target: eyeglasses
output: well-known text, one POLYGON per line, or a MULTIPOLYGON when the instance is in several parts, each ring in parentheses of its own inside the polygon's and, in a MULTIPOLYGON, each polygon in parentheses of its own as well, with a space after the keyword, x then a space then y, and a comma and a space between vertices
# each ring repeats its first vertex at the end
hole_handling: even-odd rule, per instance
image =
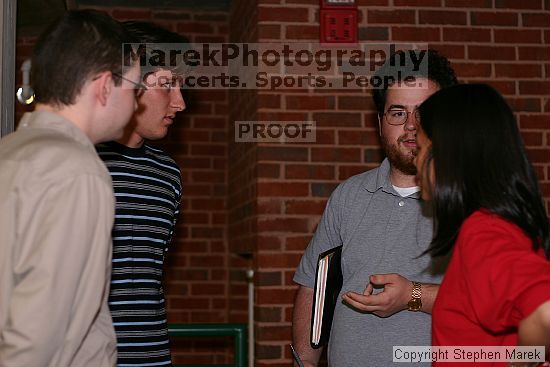
POLYGON ((126 78, 120 74, 116 73, 112 73, 113 75, 122 79, 134 85, 135 86, 134 91, 136 99, 137 98, 141 97, 147 89, 147 88, 144 84, 140 82, 138 83, 126 78))
POLYGON ((402 125, 407 122, 410 115, 413 115, 418 123, 420 120, 420 113, 418 109, 413 110, 415 111, 410 112, 406 110, 402 109, 390 109, 384 113, 384 117, 388 124, 393 125, 402 125))

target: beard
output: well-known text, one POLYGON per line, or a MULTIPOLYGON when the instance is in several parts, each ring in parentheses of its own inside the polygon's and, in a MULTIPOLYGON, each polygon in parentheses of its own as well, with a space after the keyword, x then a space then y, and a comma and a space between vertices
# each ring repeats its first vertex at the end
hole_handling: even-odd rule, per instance
POLYGON ((409 150, 405 153, 399 149, 399 145, 402 140, 406 139, 406 135, 402 135, 404 136, 399 137, 396 143, 390 143, 384 135, 381 138, 382 147, 392 167, 407 175, 416 175, 417 171, 413 161, 416 155, 416 149, 409 150))

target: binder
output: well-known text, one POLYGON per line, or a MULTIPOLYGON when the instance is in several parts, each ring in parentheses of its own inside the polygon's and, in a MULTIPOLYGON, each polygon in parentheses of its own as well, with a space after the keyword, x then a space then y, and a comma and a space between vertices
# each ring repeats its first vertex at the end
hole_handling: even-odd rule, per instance
POLYGON ((341 257, 342 245, 341 245, 320 254, 318 258, 313 298, 310 339, 311 346, 316 349, 328 344, 334 311, 342 285, 341 257))

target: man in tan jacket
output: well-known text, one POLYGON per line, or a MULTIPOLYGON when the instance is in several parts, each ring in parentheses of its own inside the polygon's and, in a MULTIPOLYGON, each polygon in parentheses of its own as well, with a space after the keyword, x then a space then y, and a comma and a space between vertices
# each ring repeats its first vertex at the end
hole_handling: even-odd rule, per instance
POLYGON ((132 41, 119 23, 104 14, 88 11, 69 12, 50 27, 38 41, 33 54, 33 83, 38 101, 35 112, 26 114, 15 132, 0 140, 0 367, 111 367, 116 365, 116 341, 107 301, 111 271, 111 232, 114 216, 114 197, 110 176, 94 149, 94 143, 120 138, 125 125, 137 107, 135 95, 140 86, 140 72, 138 64, 123 74, 122 60, 132 63, 131 55, 122 55, 122 43, 132 41))

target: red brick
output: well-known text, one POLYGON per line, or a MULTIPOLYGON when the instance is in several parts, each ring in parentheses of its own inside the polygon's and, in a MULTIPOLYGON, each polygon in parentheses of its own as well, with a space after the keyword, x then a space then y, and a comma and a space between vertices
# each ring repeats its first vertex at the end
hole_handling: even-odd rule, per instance
POLYGON ((282 147, 264 146, 260 146, 257 150, 257 155, 258 161, 308 161, 308 152, 307 148, 297 147, 282 147))
POLYGON ((543 138, 544 136, 542 132, 521 132, 522 137, 525 145, 528 146, 542 146, 543 144, 543 138))
POLYGON ((456 72, 457 76, 461 79, 471 77, 490 77, 492 68, 491 69, 491 64, 485 63, 452 63, 453 67, 456 72))
POLYGON ((278 94, 269 94, 259 93, 258 97, 257 98, 257 107, 260 108, 269 108, 276 109, 281 107, 281 96, 278 94))
MULTIPOLYGON (((264 326, 260 327, 259 326, 258 335, 259 340, 268 341, 283 341, 290 340, 291 332, 291 327, 287 326, 264 326)), ((283 290, 259 289, 258 292, 258 299, 262 298, 269 297, 269 292, 284 292, 286 297, 284 298, 292 300, 285 303, 292 303, 293 297, 295 290, 283 290)), ((274 297, 271 298, 272 302, 279 299, 274 297)), ((277 301, 278 304, 282 302, 277 301)))
MULTIPOLYGON (((295 269, 299 262, 301 258, 302 254, 278 253, 259 253, 257 256, 257 263, 258 267, 262 269, 279 268, 290 268, 295 269)), ((285 232, 289 230, 283 227, 279 231, 285 232)), ((295 232, 290 230, 289 232, 295 232)))
POLYGON ((355 96, 345 95, 343 96, 338 96, 338 110, 357 110, 361 111, 366 110, 371 110, 375 108, 374 103, 371 96, 355 96))
POLYGON ((258 198, 258 201, 256 205, 258 206, 258 214, 281 214, 282 210, 282 206, 283 204, 281 200, 276 199, 272 199, 258 198))
POLYGON ((481 79, 480 80, 476 80, 476 83, 483 83, 488 84, 497 90, 504 95, 515 95, 516 93, 516 82, 514 81, 509 81, 489 79, 485 80, 481 79))
POLYGON ((277 24, 260 24, 257 26, 258 38, 259 40, 272 39, 278 40, 281 39, 282 32, 281 30, 281 26, 277 24))
POLYGON ((464 59, 466 54, 465 51, 466 47, 464 45, 448 44, 432 44, 431 47, 437 49, 440 53, 446 57, 451 60, 464 59))
POLYGON ((479 12, 473 11, 471 14, 471 25, 481 25, 504 26, 518 26, 518 17, 516 13, 506 12, 479 12))
POLYGON ((308 22, 309 18, 309 12, 308 8, 290 7, 272 7, 258 6, 258 13, 257 17, 259 22, 269 21, 282 22, 308 22))
POLYGON ((222 283, 222 285, 206 283, 201 283, 199 284, 191 284, 191 294, 194 295, 213 295, 224 294, 225 292, 225 287, 222 283))
POLYGON ((285 214, 297 214, 318 215, 322 214, 326 205, 326 200, 287 200, 285 203, 285 214))
POLYGON ((430 42, 436 42, 441 40, 440 32, 440 28, 430 27, 392 27, 392 40, 397 41, 407 41, 430 42))
POLYGON ((519 81, 519 93, 523 95, 525 94, 530 95, 546 95, 550 94, 550 81, 519 81))
POLYGON ((536 115, 524 115, 520 116, 520 129, 550 129, 550 114, 538 114, 536 115))
POLYGON ((361 41, 371 41, 380 40, 384 41, 389 39, 389 31, 387 27, 360 27, 358 31, 358 39, 361 41))
POLYGON ((541 100, 538 98, 507 98, 507 101, 515 112, 541 112, 541 100))
POLYGON ((259 111, 257 115, 258 120, 269 121, 304 121, 307 117, 307 113, 293 112, 269 111, 259 111))
POLYGON ((489 29, 469 28, 443 28, 443 40, 457 42, 455 41, 478 42, 490 42, 491 38, 491 32, 489 29))
POLYGON ((381 148, 377 149, 365 149, 364 154, 364 162, 369 163, 380 163, 384 157, 384 153, 381 148))
POLYGON ((335 170, 334 167, 326 165, 316 165, 306 164, 300 165, 292 164, 288 164, 285 168, 285 179, 296 179, 319 180, 334 179, 335 174, 334 173, 335 170))
MULTIPOLYGON (((262 288, 258 287, 256 297, 257 305, 285 304, 292 304, 294 300, 295 293, 295 289, 278 289, 262 288)), ((290 334, 290 327, 283 327, 283 329, 287 329, 290 334)), ((263 337, 259 340, 266 340, 263 337)), ((290 340, 289 338, 285 340, 290 340)), ((260 338, 260 335, 257 336, 260 338)))
POLYGON ((428 7, 440 7, 442 2, 441 0, 395 0, 393 5, 400 6, 421 7, 425 6, 428 7))
POLYGON ((332 182, 318 183, 320 182, 315 182, 311 184, 311 195, 314 197, 324 197, 328 198, 332 193, 334 190, 338 185, 338 183, 332 182))
POLYGON ((227 124, 227 119, 222 117, 198 117, 194 119, 194 127, 197 128, 222 129, 225 129, 227 124))
POLYGON ((343 165, 338 167, 338 181, 342 181, 350 177, 364 172, 368 170, 366 166, 364 165, 343 165))
POLYGON ((542 0, 520 0, 522 1, 514 0, 495 0, 495 4, 496 8, 517 9, 542 9, 542 0))
POLYGON ((526 13, 522 14, 522 25, 525 27, 542 27, 546 28, 550 26, 550 14, 546 13, 543 13, 525 14, 526 13))
MULTIPOLYGON (((277 271, 272 271, 258 270, 254 275, 256 279, 255 279, 257 286, 278 286, 282 285, 282 279, 281 272, 277 271)), ((264 307, 256 307, 259 309, 264 307)), ((265 322, 266 320, 261 319, 265 322)), ((271 307, 267 309, 272 309, 271 307)))
POLYGON ((468 60, 516 60, 516 54, 515 47, 507 46, 484 46, 468 45, 468 60))
POLYGON ((496 43, 514 43, 512 44, 521 43, 542 43, 541 32, 538 30, 509 29, 494 29, 494 39, 496 43))
POLYGON ((221 22, 228 21, 228 14, 226 13, 213 13, 209 14, 195 14, 192 18, 199 21, 216 22, 221 22))
MULTIPOLYGON (((550 149, 546 148, 542 148, 538 149, 534 148, 527 148, 527 154, 532 163, 545 163, 547 164, 550 160, 550 149)), ((550 190, 544 192, 545 197, 546 195, 550 196, 550 190)), ((550 189, 550 183, 548 186, 549 190, 550 189)))
POLYGON ((367 10, 367 24, 375 24, 379 23, 384 24, 414 24, 416 16, 415 15, 415 10, 408 10, 403 9, 399 10, 367 10))
MULTIPOLYGON (((294 236, 288 237, 287 236, 285 249, 291 251, 298 251, 302 254, 311 239, 311 235, 306 235, 308 236, 294 236)), ((326 201, 322 201, 325 203, 326 205, 326 201)))
POLYGON ((335 143, 335 134, 334 130, 322 129, 317 129, 314 144, 327 145, 331 145, 335 143))
MULTIPOLYGON (((279 345, 268 345, 258 344, 255 349, 257 355, 261 356, 262 359, 271 360, 275 360, 283 358, 283 353, 282 349, 284 349, 279 345)), ((272 364, 268 365, 272 366, 272 364)))
POLYGON ((262 235, 258 235, 258 242, 257 251, 281 251, 282 249, 282 244, 280 239, 276 237, 262 235))
POLYGON ((319 26, 297 25, 287 25, 285 33, 286 35, 285 39, 290 40, 319 40, 319 26))
POLYGON ((194 22, 190 22, 188 23, 179 23, 177 26, 177 32, 180 33, 184 34, 193 33, 213 34, 214 33, 214 29, 211 24, 205 23, 194 22))
POLYGON ((256 312, 258 316, 258 318, 264 322, 281 322, 282 320, 282 308, 280 307, 257 307, 256 312))
POLYGON ((536 46, 530 47, 531 46, 526 47, 522 47, 518 47, 519 55, 519 60, 530 60, 545 61, 550 60, 550 47, 534 47, 536 46))
POLYGON ((277 182, 259 182, 257 185, 257 190, 258 196, 271 197, 280 197, 307 196, 309 193, 309 185, 306 183, 299 183, 277 182))
POLYGON ((358 7, 371 6, 387 6, 388 4, 388 0, 356 0, 355 2, 358 7))
POLYGON ((285 96, 285 98, 287 109, 293 110, 316 110, 333 109, 335 102, 335 98, 331 96, 317 96, 301 95, 299 96, 295 95, 290 96, 285 96))
POLYGON ((338 132, 338 141, 339 145, 359 145, 363 146, 370 145, 377 145, 380 143, 379 134, 377 131, 353 130, 342 130, 338 132))
POLYGON ((279 178, 280 176, 280 165, 278 164, 258 163, 257 168, 257 177, 260 178, 279 178))
POLYGON ((419 10, 419 16, 420 24, 437 24, 466 25, 467 23, 467 13, 464 11, 439 11, 423 10, 419 10))
POLYGON ((211 144, 207 145, 201 144, 192 144, 191 147, 191 154, 194 155, 220 156, 225 156, 226 152, 226 147, 223 145, 217 145, 211 144))
POLYGON ((319 162, 359 162, 360 160, 361 152, 359 148, 311 148, 311 160, 319 162))
POLYGON ((446 0, 445 3, 445 7, 454 7, 475 8, 491 8, 492 6, 492 0, 446 0))
POLYGON ((497 77, 504 77, 527 78, 534 78, 542 76, 542 70, 541 65, 527 64, 495 64, 495 72, 497 77))
POLYGON ((225 204, 224 200, 220 199, 208 198, 195 198, 191 199, 191 208, 195 210, 221 210, 225 208, 225 204))
POLYGON ((326 112, 321 113, 314 113, 312 117, 314 121, 316 121, 318 127, 357 127, 361 126, 361 113, 346 113, 326 112))

